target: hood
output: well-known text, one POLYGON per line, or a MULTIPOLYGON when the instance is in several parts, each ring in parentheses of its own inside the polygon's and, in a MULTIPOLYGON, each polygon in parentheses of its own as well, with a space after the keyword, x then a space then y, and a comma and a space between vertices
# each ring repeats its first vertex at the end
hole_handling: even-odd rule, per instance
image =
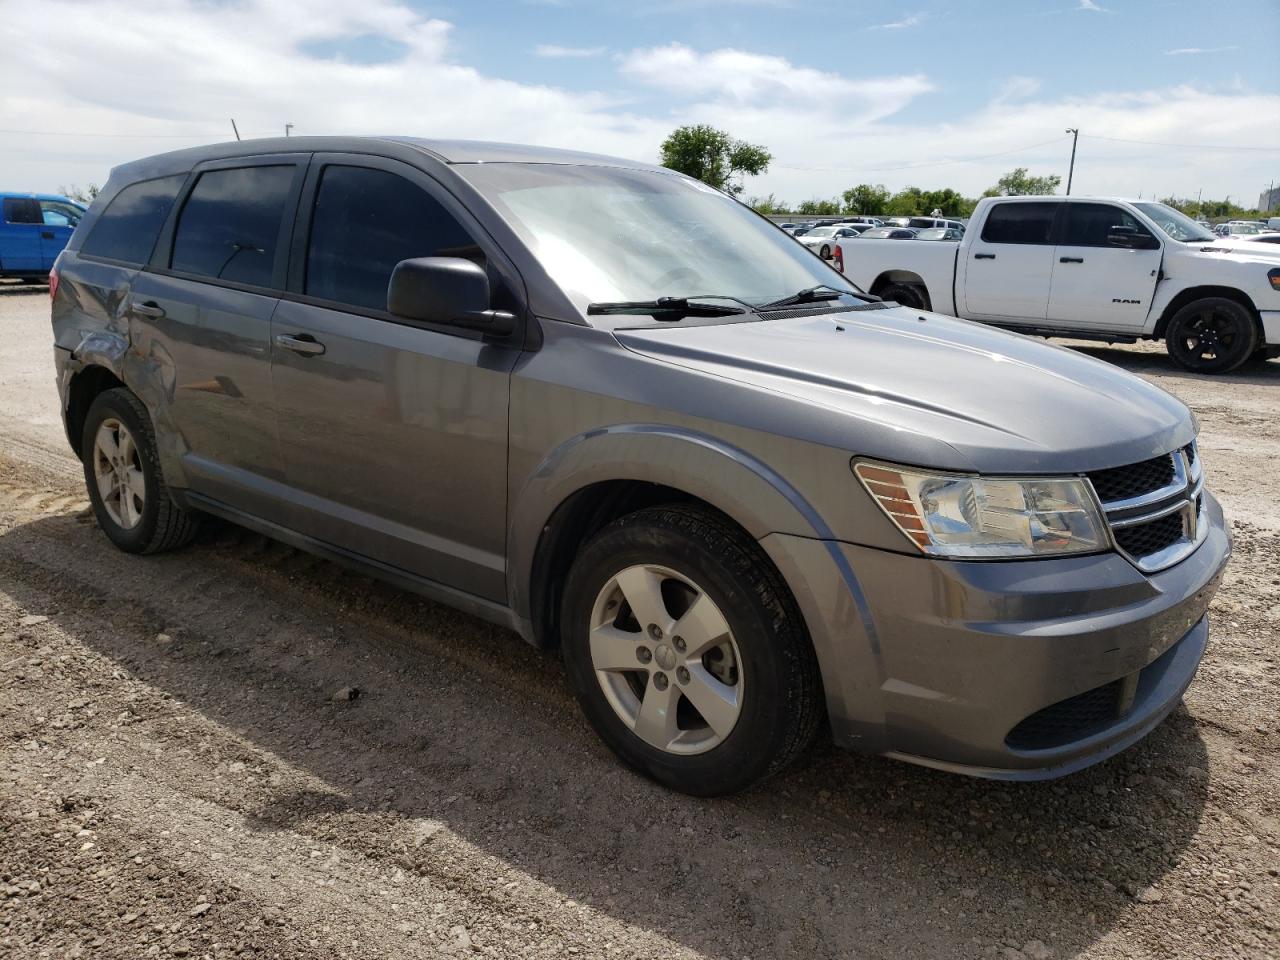
POLYGON ((1232 239, 1222 238, 1197 248, 1191 247, 1205 253, 1216 253, 1240 256, 1250 259, 1260 259, 1270 261, 1280 259, 1280 243, 1266 243, 1241 239, 1232 239))
POLYGON ((1175 397, 1118 367, 1043 341, 967 321, 898 307, 748 322, 617 331, 619 342, 635 352, 849 415, 837 420, 839 434, 823 441, 861 455, 933 467, 991 473, 1080 472, 1141 461, 1191 441, 1196 429, 1190 411, 1175 397), (921 439, 951 462, 922 463, 898 458, 922 448, 921 439))

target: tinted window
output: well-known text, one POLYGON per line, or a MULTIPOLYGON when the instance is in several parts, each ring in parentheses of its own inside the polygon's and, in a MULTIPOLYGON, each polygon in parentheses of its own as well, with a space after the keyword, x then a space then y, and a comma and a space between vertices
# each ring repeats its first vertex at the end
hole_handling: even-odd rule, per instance
POLYGON ((30 198, 11 198, 4 198, 3 204, 4 218, 7 223, 16 224, 43 224, 42 212, 38 201, 30 198))
POLYGON ((81 253, 140 265, 149 260, 160 230, 187 175, 183 174, 133 184, 120 191, 101 214, 81 247, 81 253))
POLYGON ((309 239, 305 291, 309 296, 385 311, 388 281, 394 268, 401 260, 431 256, 461 256, 483 263, 483 255, 468 232, 437 200, 403 177, 381 170, 336 165, 325 167, 317 193, 309 239))
POLYGON ((1133 216, 1125 210, 1108 204, 1086 203, 1071 203, 1066 205, 1064 230, 1060 244, 1068 246, 1089 246, 1102 247, 1109 246, 1107 236, 1113 226, 1135 227, 1143 235, 1150 237, 1150 232, 1133 216))
POLYGON ((1027 244, 1048 244, 1053 220, 1059 204, 1051 202, 996 203, 989 213, 981 235, 982 240, 991 243, 1027 244))
POLYGON ((171 263, 173 270, 207 277, 260 286, 270 286, 283 216, 295 171, 293 165, 285 166, 260 166, 209 171, 200 176, 181 212, 175 233, 171 263))

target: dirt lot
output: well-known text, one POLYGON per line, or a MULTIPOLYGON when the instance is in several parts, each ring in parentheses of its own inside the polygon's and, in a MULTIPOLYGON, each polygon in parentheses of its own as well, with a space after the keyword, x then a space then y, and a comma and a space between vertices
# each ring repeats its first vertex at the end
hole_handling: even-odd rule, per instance
POLYGON ((1058 783, 1005 786, 818 748, 797 771, 737 799, 702 802, 675 796, 623 770, 594 738, 571 703, 557 662, 497 629, 230 527, 210 528, 190 549, 157 558, 118 554, 86 516, 79 465, 66 450, 56 412, 45 292, 0 289, 0 406, 8 416, 0 467, 0 957, 270 956, 275 957, 850 957, 1274 957, 1280 954, 1280 628, 1280 360, 1214 381, 1179 374, 1156 348, 1088 349, 1173 391, 1197 412, 1208 479, 1232 515, 1237 554, 1215 604, 1212 647, 1184 706, 1138 748, 1058 783), (358 700, 334 700, 335 690, 359 687, 358 700))

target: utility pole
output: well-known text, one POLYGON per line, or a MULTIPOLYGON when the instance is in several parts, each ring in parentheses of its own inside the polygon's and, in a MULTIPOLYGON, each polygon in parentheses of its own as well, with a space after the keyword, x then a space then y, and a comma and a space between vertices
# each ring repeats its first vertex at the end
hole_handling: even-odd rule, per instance
POLYGON ((230 121, 237 141, 241 140, 235 120, 232 117, 230 121))
POLYGON ((1078 128, 1067 128, 1065 132, 1073 135, 1073 143, 1072 147, 1066 195, 1069 196, 1071 192, 1075 157, 1076 153, 1076 146, 1079 132, 1078 128))
POLYGON ((286 121, 285 125, 285 136, 288 137, 291 135, 291 131, 295 124, 287 122, 286 121))

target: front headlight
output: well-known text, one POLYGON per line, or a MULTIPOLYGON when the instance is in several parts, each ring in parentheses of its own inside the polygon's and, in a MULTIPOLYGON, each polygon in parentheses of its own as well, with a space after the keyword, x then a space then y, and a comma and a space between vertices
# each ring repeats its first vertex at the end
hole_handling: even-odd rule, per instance
POLYGON ((963 558, 1007 558, 1052 556, 1101 551, 1109 546, 1104 518, 1086 481, 1080 478, 1020 478, 998 479, 930 473, 867 462, 854 463, 855 474, 894 524, 926 555, 963 558))

